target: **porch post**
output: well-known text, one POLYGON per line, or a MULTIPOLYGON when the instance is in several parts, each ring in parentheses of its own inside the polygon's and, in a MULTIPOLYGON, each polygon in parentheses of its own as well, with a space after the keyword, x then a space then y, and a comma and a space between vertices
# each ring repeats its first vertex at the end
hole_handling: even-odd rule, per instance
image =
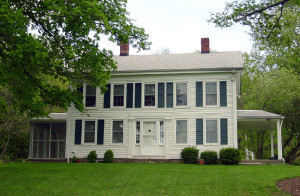
POLYGON ((271 130, 271 136, 270 134, 271 140, 271 157, 274 157, 274 147, 273 134, 273 130, 271 130))
POLYGON ((281 160, 282 158, 282 146, 281 131, 281 119, 278 119, 277 122, 277 135, 278 151, 278 160, 281 160))

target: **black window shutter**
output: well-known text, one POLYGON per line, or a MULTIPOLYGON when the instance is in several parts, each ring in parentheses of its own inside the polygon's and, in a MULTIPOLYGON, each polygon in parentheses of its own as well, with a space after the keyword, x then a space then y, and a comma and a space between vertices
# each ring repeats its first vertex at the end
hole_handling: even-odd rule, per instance
POLYGON ((110 108, 110 98, 111 84, 107 84, 107 86, 106 84, 107 90, 104 95, 104 108, 110 108))
POLYGON ((160 108, 164 108, 164 99, 165 101, 164 97, 164 93, 165 85, 164 83, 158 83, 158 107, 160 108))
POLYGON ((168 82, 167 85, 167 107, 173 107, 173 84, 172 82, 168 82))
POLYGON ((75 123, 75 144, 79 144, 80 146, 81 142, 82 126, 82 120, 76 120, 75 123))
POLYGON ((97 144, 103 144, 104 142, 104 120, 98 120, 98 124, 97 139, 97 144))
POLYGON ((220 106, 225 107, 227 106, 227 86, 226 81, 220 81, 220 106))
POLYGON ((135 86, 135 108, 141 108, 141 85, 142 87, 141 83, 136 83, 135 86))
POLYGON ((129 108, 133 108, 133 83, 127 83, 127 97, 126 102, 127 100, 126 104, 126 107, 129 108))
POLYGON ((196 82, 196 107, 203 107, 203 82, 196 82))
POLYGON ((203 144, 203 119, 196 119, 196 144, 203 144))
POLYGON ((221 125, 221 144, 223 145, 227 145, 228 143, 228 136, 227 125, 228 127, 227 123, 227 119, 223 118, 225 119, 221 119, 220 123, 221 125))

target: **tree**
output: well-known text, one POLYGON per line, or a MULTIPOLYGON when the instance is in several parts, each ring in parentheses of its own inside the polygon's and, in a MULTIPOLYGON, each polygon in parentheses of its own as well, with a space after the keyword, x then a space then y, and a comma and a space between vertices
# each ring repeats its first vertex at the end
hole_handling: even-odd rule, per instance
MULTIPOLYGON (((148 49, 151 43, 147 41, 148 37, 143 28, 135 27, 126 10, 127 0, 87 1, 68 0, 64 1, 54 0, 32 1, 26 1, 0 0, 0 86, 7 89, 11 94, 12 105, 21 113, 32 117, 45 116, 48 112, 44 110, 50 106, 58 106, 65 109, 73 102, 78 110, 83 111, 82 95, 74 89, 64 88, 50 82, 44 78, 50 77, 54 78, 65 84, 76 86, 86 83, 92 86, 99 87, 104 93, 111 71, 116 69, 116 62, 112 59, 113 53, 107 49, 99 50, 99 43, 101 35, 107 35, 109 40, 118 44, 129 42, 135 49, 148 49)), ((6 101, 1 97, 0 102, 0 107, 6 108, 6 101)))
POLYGON ((265 0, 261 1, 249 0, 244 0, 242 1, 234 1, 231 3, 227 3, 223 12, 214 14, 211 14, 211 18, 207 21, 215 23, 216 26, 221 27, 229 27, 236 23, 240 23, 245 26, 248 26, 250 30, 249 34, 250 34, 254 43, 254 48, 266 59, 264 66, 271 67, 284 67, 289 69, 293 69, 298 73, 300 73, 300 68, 299 64, 300 60, 300 31, 299 27, 300 23, 300 17, 299 13, 300 9, 300 0, 265 0))
MULTIPOLYGON (((253 62, 246 61, 245 66, 245 70, 242 76, 242 95, 239 101, 239 109, 259 109, 279 114, 285 117, 283 124, 283 151, 285 151, 285 157, 288 162, 293 162, 296 157, 300 155, 300 83, 299 76, 292 71, 284 69, 276 69, 266 72, 262 72, 252 66, 248 66, 253 62)), ((262 149, 265 136, 260 137, 263 142, 260 143, 262 149)), ((257 139, 259 136, 257 133, 257 139)))

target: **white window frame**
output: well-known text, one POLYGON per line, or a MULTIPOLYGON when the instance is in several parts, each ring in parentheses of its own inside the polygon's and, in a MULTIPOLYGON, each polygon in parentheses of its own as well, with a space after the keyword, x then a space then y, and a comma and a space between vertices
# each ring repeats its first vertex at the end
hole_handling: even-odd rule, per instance
POLYGON ((215 81, 215 80, 213 81, 207 81, 203 82, 204 86, 203 89, 203 106, 208 107, 220 107, 219 102, 220 97, 219 86, 219 81, 215 81), (217 100, 215 101, 217 101, 216 105, 207 105, 206 102, 206 84, 208 83, 216 83, 217 96, 217 100))
POLYGON ((127 94, 127 83, 111 83, 111 87, 110 98, 111 108, 126 108, 127 94), (122 106, 114 106, 114 86, 117 85, 123 85, 124 87, 124 105, 122 106))
POLYGON ((175 118, 174 127, 174 132, 175 130, 174 136, 175 134, 174 140, 174 144, 177 145, 185 145, 189 144, 189 119, 185 118, 177 118, 176 120, 175 118), (183 120, 187 121, 187 139, 186 143, 177 143, 177 138, 176 140, 177 136, 177 121, 181 121, 183 120))
POLYGON ((157 108, 158 102, 157 104, 158 100, 158 83, 156 82, 146 82, 148 83, 143 83, 142 86, 142 107, 145 108, 157 108), (155 86, 155 105, 153 106, 145 106, 145 85, 149 85, 147 84, 154 84, 155 86))
POLYGON ((178 108, 185 108, 189 106, 189 101, 190 103, 189 96, 189 82, 187 81, 177 81, 179 82, 174 82, 173 85, 173 107, 178 108), (177 105, 177 84, 180 83, 178 84, 182 83, 186 83, 187 89, 187 105, 177 105))
POLYGON ((95 119, 83 119, 82 122, 82 130, 81 145, 96 145, 97 139, 97 133, 98 127, 97 120, 95 119), (88 121, 94 121, 95 123, 95 129, 94 142, 85 142, 85 122, 88 121))
POLYGON ((203 144, 206 145, 220 145, 220 119, 218 118, 206 118, 204 119, 203 120, 203 144), (217 122, 217 143, 209 143, 205 142, 207 141, 206 136, 207 134, 207 132, 206 128, 207 130, 206 124, 207 120, 216 120, 217 122))
POLYGON ((96 93, 95 97, 96 95, 95 102, 95 106, 91 107, 92 106, 86 106, 86 87, 90 85, 84 84, 83 87, 83 99, 84 107, 87 109, 97 109, 98 105, 98 99, 97 101, 98 95, 98 89, 96 86, 96 93))
POLYGON ((126 125, 125 124, 125 120, 123 119, 115 119, 111 120, 111 127, 110 131, 111 129, 111 133, 110 136, 111 134, 110 143, 112 145, 125 145, 125 129, 126 125), (121 143, 114 143, 113 140, 113 122, 115 121, 122 121, 123 123, 123 142, 121 143))

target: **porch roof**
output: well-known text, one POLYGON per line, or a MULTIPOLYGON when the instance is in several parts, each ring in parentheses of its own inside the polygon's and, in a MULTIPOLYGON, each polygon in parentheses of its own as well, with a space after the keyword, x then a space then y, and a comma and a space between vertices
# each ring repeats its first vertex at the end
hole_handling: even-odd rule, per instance
POLYGON ((238 125, 238 129, 249 130, 272 130, 276 129, 276 124, 278 120, 280 120, 284 119, 284 117, 280 115, 273 113, 268 112, 261 110, 238 110, 237 113, 238 125))
POLYGON ((39 118, 34 118, 29 121, 66 121, 67 119, 67 113, 51 113, 50 112, 49 117, 39 118))

